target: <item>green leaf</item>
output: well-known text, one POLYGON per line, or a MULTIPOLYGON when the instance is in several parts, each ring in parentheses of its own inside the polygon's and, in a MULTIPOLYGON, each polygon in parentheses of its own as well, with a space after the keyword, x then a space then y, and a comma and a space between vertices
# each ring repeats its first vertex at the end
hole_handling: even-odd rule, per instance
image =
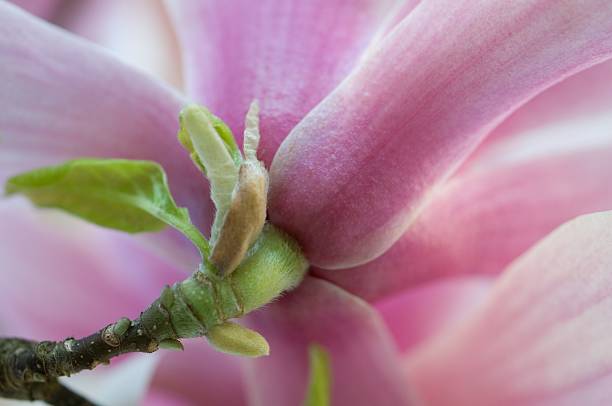
POLYGON ((189 105, 184 108, 179 117, 181 124, 181 128, 178 133, 178 139, 181 144, 190 154, 190 156, 197 167, 206 175, 206 167, 199 156, 193 143, 191 137, 184 124, 186 112, 191 109, 196 109, 203 113, 222 142, 225 149, 226 149, 237 168, 242 162, 243 158, 230 128, 219 118, 202 106, 196 105, 189 105))
POLYGON ((58 166, 42 168, 18 175, 8 180, 5 187, 6 195, 21 194, 26 196, 35 204, 42 207, 59 208, 98 225, 131 233, 158 231, 168 224, 179 230, 194 243, 203 256, 207 256, 209 250, 208 243, 197 228, 192 224, 186 209, 177 207, 170 193, 165 174, 161 166, 154 162, 110 159, 77 159, 58 166))
POLYGON ((243 159, 240 150, 230 129, 221 119, 214 115, 215 114, 210 113, 213 127, 219 135, 224 143, 234 162, 236 166, 239 166, 242 162, 243 159))
POLYGON ((190 153, 192 160, 205 174, 211 184, 211 197, 217 210, 211 233, 211 244, 215 244, 224 219, 231 202, 232 194, 238 180, 239 168, 242 158, 231 133, 225 124, 202 106, 192 104, 183 108, 179 116, 180 126, 178 138, 181 143, 190 153))
POLYGON ((321 346, 313 343, 309 348, 309 352, 310 374, 308 390, 304 406, 330 406, 331 371, 329 355, 325 349, 321 346))

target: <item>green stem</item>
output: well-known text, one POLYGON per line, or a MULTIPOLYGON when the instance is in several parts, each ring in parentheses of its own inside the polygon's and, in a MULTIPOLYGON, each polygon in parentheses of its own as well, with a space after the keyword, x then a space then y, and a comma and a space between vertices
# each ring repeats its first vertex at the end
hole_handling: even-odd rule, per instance
POLYGON ((139 317, 144 324, 145 329, 155 331, 156 340, 188 338, 203 336, 215 326, 223 323, 229 319, 238 318, 272 301, 282 293, 292 289, 300 283, 309 265, 295 242, 283 232, 271 226, 267 225, 236 271, 228 277, 218 276, 213 270, 204 268, 196 272, 189 278, 164 289, 160 297, 139 317))
MULTIPOLYGON (((51 341, 35 342, 12 338, 0 339, 0 396, 18 399, 33 399, 34 388, 37 392, 59 393, 57 377, 69 376, 85 369, 92 369, 101 364, 108 364, 113 357, 126 353, 135 352, 151 353, 161 348, 181 348, 180 339, 206 336, 215 326, 225 323, 229 319, 240 317, 273 300, 285 291, 292 289, 299 284, 309 266, 295 242, 280 230, 267 225, 234 274, 224 278, 204 266, 182 282, 164 288, 160 296, 135 320, 123 318, 89 336, 80 339, 68 338, 62 341, 51 341)), ((50 395, 43 399, 49 402, 50 395)), ((81 403, 64 403, 77 405, 81 403)))

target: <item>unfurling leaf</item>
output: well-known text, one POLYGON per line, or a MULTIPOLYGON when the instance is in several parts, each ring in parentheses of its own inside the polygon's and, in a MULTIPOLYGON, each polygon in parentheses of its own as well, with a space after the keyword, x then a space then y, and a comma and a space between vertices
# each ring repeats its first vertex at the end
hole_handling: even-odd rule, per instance
POLYGON ((233 322, 226 322, 212 328, 207 334, 207 338, 210 344, 218 350, 226 353, 250 357, 257 357, 269 355, 269 345, 264 337, 254 331, 233 322))
POLYGON ((309 347, 309 355, 310 375, 306 398, 304 406, 330 406, 331 371, 329 355, 325 349, 318 345, 314 344, 309 347))
MULTIPOLYGON (((198 110, 205 115, 207 120, 220 138, 228 152, 234 161, 236 166, 239 166, 242 160, 242 156, 231 131, 227 125, 219 118, 207 110, 205 107, 196 105, 189 105, 184 108, 179 118, 180 121, 185 120, 185 116, 188 111, 198 110)), ((190 154, 193 161, 200 170, 206 174, 206 169, 205 165, 200 159, 192 141, 191 136, 183 125, 178 134, 179 141, 190 154)))
POLYGON ((180 127, 178 138, 182 145, 189 151, 194 162, 205 174, 211 184, 211 197, 217 210, 211 233, 211 242, 214 246, 224 218, 231 201, 231 196, 238 179, 238 169, 242 160, 242 157, 229 130, 219 119, 215 117, 204 107, 197 105, 189 105, 182 110, 179 117, 180 127))
POLYGON ((170 225, 180 231, 193 242, 204 257, 208 255, 208 243, 196 227, 192 224, 186 209, 177 207, 171 195, 163 169, 155 162, 109 159, 78 159, 56 166, 38 169, 10 178, 6 184, 6 194, 24 194, 35 204, 42 207, 58 208, 102 226, 132 233, 158 231, 166 225, 170 225))

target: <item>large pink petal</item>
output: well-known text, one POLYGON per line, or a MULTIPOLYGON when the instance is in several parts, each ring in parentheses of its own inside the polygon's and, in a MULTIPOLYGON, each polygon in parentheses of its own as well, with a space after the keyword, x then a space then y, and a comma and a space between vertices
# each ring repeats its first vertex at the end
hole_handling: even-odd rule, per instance
MULTIPOLYGON (((608 60, 583 71, 566 79, 542 93, 527 103, 505 120, 492 132, 469 158, 463 169, 468 168, 474 163, 478 162, 481 155, 486 154, 498 145, 504 145, 506 138, 531 132, 553 125, 557 125, 564 122, 569 123, 574 121, 600 117, 612 108, 612 61, 608 60)), ((580 140, 582 134, 577 134, 574 140, 580 140)), ((533 147, 538 147, 538 143, 534 143, 533 147)), ((588 129, 595 127, 589 124, 588 129)))
POLYGON ((570 153, 548 159, 536 160, 524 164, 507 166, 456 178, 447 184, 437 197, 409 231, 384 255, 364 265, 342 271, 318 271, 319 275, 368 300, 373 300, 433 278, 472 273, 497 273, 514 258, 559 224, 577 215, 599 210, 612 208, 612 191, 607 174, 612 170, 612 144, 570 153))
POLYGON ((246 404, 246 396, 244 382, 239 357, 221 353, 215 350, 204 339, 184 340, 185 352, 163 352, 157 371, 152 379, 150 397, 154 400, 159 397, 172 398, 177 404, 192 405, 200 404, 205 405, 239 406, 246 404))
POLYGON ((178 116, 183 100, 172 90, 125 65, 98 47, 32 17, 8 4, 0 3, 0 118, 0 184, 10 175, 39 166, 51 164, 70 158, 85 156, 117 157, 154 160, 162 164, 168 173, 171 187, 179 202, 192 209, 192 215, 198 222, 208 220, 206 184, 176 139, 178 116))
POLYGON ((561 79, 612 55, 612 3, 606 0, 570 1, 533 0, 513 1, 475 1, 433 0, 420 4, 343 83, 296 127, 280 148, 271 169, 270 215, 273 221, 298 239, 312 263, 325 268, 349 267, 368 261, 383 253, 398 239, 414 219, 434 184, 451 173, 491 128, 525 101, 561 79))
POLYGON ((439 334, 443 334, 446 329, 464 319, 474 311, 482 302, 489 292, 493 278, 473 277, 469 278, 458 278, 435 281, 404 292, 398 295, 384 299, 375 305, 387 325, 401 352, 412 351, 424 342, 439 334))
POLYGON ((488 300, 470 320, 432 342, 410 358, 408 364, 408 381, 417 387, 419 398, 427 405, 537 405, 609 404, 612 400, 612 348, 609 342, 611 332, 612 296, 612 212, 603 212, 579 218, 563 226, 511 265, 498 282, 488 300))
POLYGON ((213 112, 223 118, 238 135, 242 134, 244 116, 252 99, 258 99, 261 106, 262 143, 259 155, 268 165, 282 141, 299 120, 342 80, 366 46, 394 0, 318 0, 314 1, 252 0, 231 1, 219 0, 177 0, 168 2, 183 46, 188 93, 211 108, 213 112))
POLYGON ((182 85, 181 71, 180 54, 175 34, 165 10, 162 0, 134 0, 130 1, 114 0, 10 0, 10 2, 41 18, 101 45, 108 49, 125 62, 154 75, 177 87, 182 85))
POLYGON ((62 27, 101 45, 110 50, 125 62, 154 75, 176 86, 181 86, 181 69, 180 52, 175 34, 164 6, 162 0, 80 0, 76 2, 69 2, 60 15, 54 22, 62 27))
POLYGON ((57 15, 58 11, 65 2, 62 0, 10 0, 10 2, 31 13, 43 19, 51 19, 57 15))
POLYGON ((377 35, 369 45, 374 49, 378 45, 378 41, 386 36, 402 22, 404 18, 406 18, 422 0, 401 0, 396 2, 395 9, 388 14, 386 20, 381 25, 377 35))
POLYGON ((498 273, 511 261, 560 224, 578 215, 612 208, 612 189, 608 176, 612 169, 612 119, 609 113, 612 109, 612 62, 606 62, 581 73, 548 90, 524 106, 495 131, 455 176, 434 193, 430 203, 404 236, 384 255, 360 267, 339 271, 321 271, 320 275, 367 299, 372 300, 435 277, 473 273, 498 273))
POLYGON ((41 211, 30 207, 23 201, 16 199, 0 204, 0 330, 3 335, 17 335, 35 339, 61 339, 71 336, 82 336, 90 334, 123 316, 135 317, 158 296, 165 284, 172 283, 183 278, 183 273, 167 265, 141 248, 127 235, 105 230, 50 211, 41 211))
POLYGON ((281 406, 302 404, 305 397, 308 375, 308 345, 315 342, 323 346, 330 352, 333 378, 332 393, 332 405, 406 405, 410 401, 408 389, 400 376, 397 353, 389 336, 376 312, 361 300, 322 280, 307 277, 300 287, 278 302, 253 315, 250 320, 253 327, 267 338, 271 347, 271 356, 249 361, 247 367, 249 398, 252 405, 281 406))

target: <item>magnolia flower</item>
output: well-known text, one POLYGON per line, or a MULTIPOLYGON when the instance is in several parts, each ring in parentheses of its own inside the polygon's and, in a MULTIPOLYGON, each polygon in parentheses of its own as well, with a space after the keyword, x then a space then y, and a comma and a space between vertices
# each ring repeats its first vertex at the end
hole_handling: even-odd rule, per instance
MULTIPOLYGON (((190 100, 205 104, 240 135, 247 106, 256 97, 261 105, 261 159, 270 167, 269 219, 297 239, 313 267, 300 288, 249 317, 247 323, 269 339, 271 356, 254 360, 240 360, 214 352, 196 340, 181 353, 163 353, 156 363, 139 364, 138 382, 126 379, 128 388, 148 389, 146 404, 295 405, 303 401, 307 380, 307 346, 316 341, 329 351, 333 373, 332 405, 466 404, 608 404, 612 398, 612 351, 608 341, 612 279, 612 212, 582 215, 612 208, 612 189, 608 175, 612 150, 612 64, 605 61, 612 56, 612 3, 606 0, 422 1, 178 1, 167 2, 180 41, 185 75, 184 94, 125 64, 103 49, 49 25, 7 4, 0 4, 0 180, 29 169, 83 156, 147 159, 159 162, 166 169, 174 196, 204 231, 213 217, 206 184, 176 140, 178 111, 190 100)), ((112 320, 141 311, 167 284, 180 279, 195 266, 197 254, 172 230, 150 237, 134 238, 38 210, 15 198, 0 204, 0 271, 0 326, 2 333, 45 339, 87 334, 112 320)), ((129 359, 116 368, 130 369, 129 359)))

